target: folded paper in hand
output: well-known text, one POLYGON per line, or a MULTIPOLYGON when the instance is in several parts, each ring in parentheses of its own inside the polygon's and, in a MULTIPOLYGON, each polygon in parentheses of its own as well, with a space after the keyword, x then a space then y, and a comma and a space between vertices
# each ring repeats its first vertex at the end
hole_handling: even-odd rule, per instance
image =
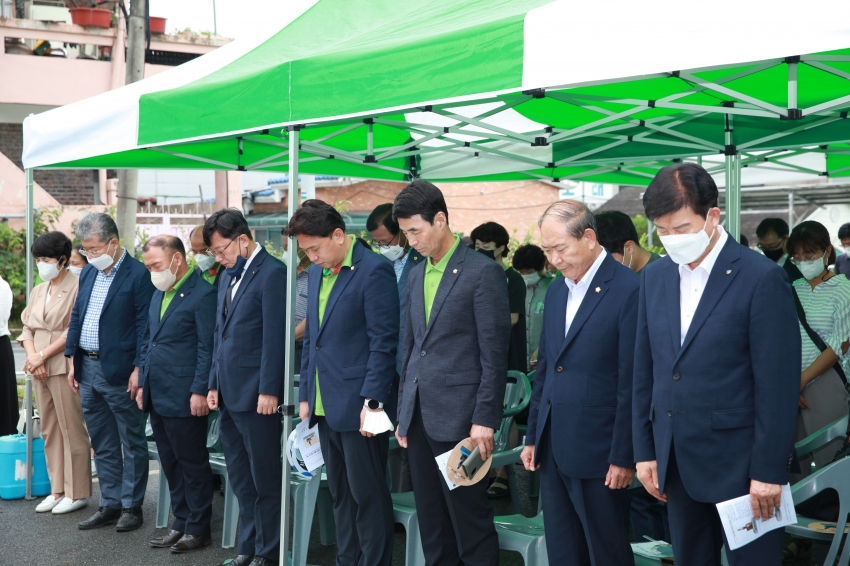
POLYGON ((367 410, 362 429, 364 431, 373 434, 381 434, 381 433, 394 430, 392 423, 387 415, 385 411, 375 411, 375 412, 367 410))
POLYGON ((767 519, 757 519, 753 517, 749 495, 743 496, 716 504, 722 525, 724 529, 729 549, 734 550, 751 542, 768 532, 798 522, 789 483, 781 487, 781 499, 780 506, 774 509, 774 517, 767 519))

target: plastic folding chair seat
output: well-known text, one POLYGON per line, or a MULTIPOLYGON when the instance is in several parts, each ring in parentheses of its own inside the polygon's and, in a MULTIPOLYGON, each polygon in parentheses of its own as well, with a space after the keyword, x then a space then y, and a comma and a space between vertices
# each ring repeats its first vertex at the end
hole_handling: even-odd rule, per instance
POLYGON ((405 562, 406 566, 425 566, 425 560, 421 541, 421 537, 418 524, 418 516, 415 504, 413 492, 404 492, 400 493, 392 493, 394 522, 404 525, 406 536, 406 545, 405 562))
MULTIPOLYGON (((496 456, 501 453, 510 451, 510 431, 516 415, 522 412, 529 404, 531 397, 531 386, 526 375, 521 372, 512 370, 508 372, 506 389, 503 404, 503 415, 499 430, 495 433, 494 446, 494 460, 490 468, 495 470, 503 465, 497 462, 496 456)), ((513 465, 507 465, 506 469, 509 489, 515 514, 521 514, 519 497, 513 465)))

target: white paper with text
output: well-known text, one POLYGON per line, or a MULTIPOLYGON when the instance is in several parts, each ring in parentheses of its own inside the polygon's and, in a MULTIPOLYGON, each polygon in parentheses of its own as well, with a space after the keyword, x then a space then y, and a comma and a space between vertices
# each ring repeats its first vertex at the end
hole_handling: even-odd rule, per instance
POLYGON ((754 519, 752 511, 749 494, 737 498, 716 504, 730 550, 735 550, 755 540, 764 534, 775 529, 796 523, 797 519, 789 484, 782 486, 780 506, 775 509, 774 517, 767 519, 754 519))

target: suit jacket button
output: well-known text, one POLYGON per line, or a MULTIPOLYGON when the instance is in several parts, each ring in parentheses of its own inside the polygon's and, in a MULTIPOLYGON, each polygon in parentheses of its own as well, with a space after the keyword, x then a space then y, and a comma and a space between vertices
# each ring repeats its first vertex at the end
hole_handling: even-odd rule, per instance
POLYGON ((672 413, 673 414, 672 410, 668 410, 668 416, 672 417, 672 413))
POLYGON ((558 366, 556 369, 556 371, 560 373, 560 372, 564 371, 563 370, 562 366, 558 366))
POLYGON ((156 346, 156 342, 153 342, 152 345, 155 346, 156 346))
POLYGON ((224 340, 222 341, 226 341, 227 337, 226 335, 223 335, 222 339, 224 340))
POLYGON ((679 380, 680 378, 680 374, 676 373, 672 375, 674 380, 679 380))
POLYGON ((316 350, 320 350, 321 348, 321 346, 320 345, 316 345, 316 350))
POLYGON ((547 400, 547 404, 550 405, 551 405, 551 400, 549 397, 547 400))
POLYGON ((417 383, 418 382, 418 378, 414 378, 414 383, 417 383))
POLYGON ((423 357, 427 354, 426 353, 424 350, 420 352, 420 356, 423 357))

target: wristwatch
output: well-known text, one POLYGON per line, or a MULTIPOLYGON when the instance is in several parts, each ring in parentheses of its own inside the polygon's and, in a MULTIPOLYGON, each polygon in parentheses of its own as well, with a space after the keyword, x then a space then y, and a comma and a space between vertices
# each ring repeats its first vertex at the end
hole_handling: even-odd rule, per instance
POLYGON ((365 399, 364 402, 364 406, 372 410, 382 409, 384 404, 376 400, 370 399, 365 399))

